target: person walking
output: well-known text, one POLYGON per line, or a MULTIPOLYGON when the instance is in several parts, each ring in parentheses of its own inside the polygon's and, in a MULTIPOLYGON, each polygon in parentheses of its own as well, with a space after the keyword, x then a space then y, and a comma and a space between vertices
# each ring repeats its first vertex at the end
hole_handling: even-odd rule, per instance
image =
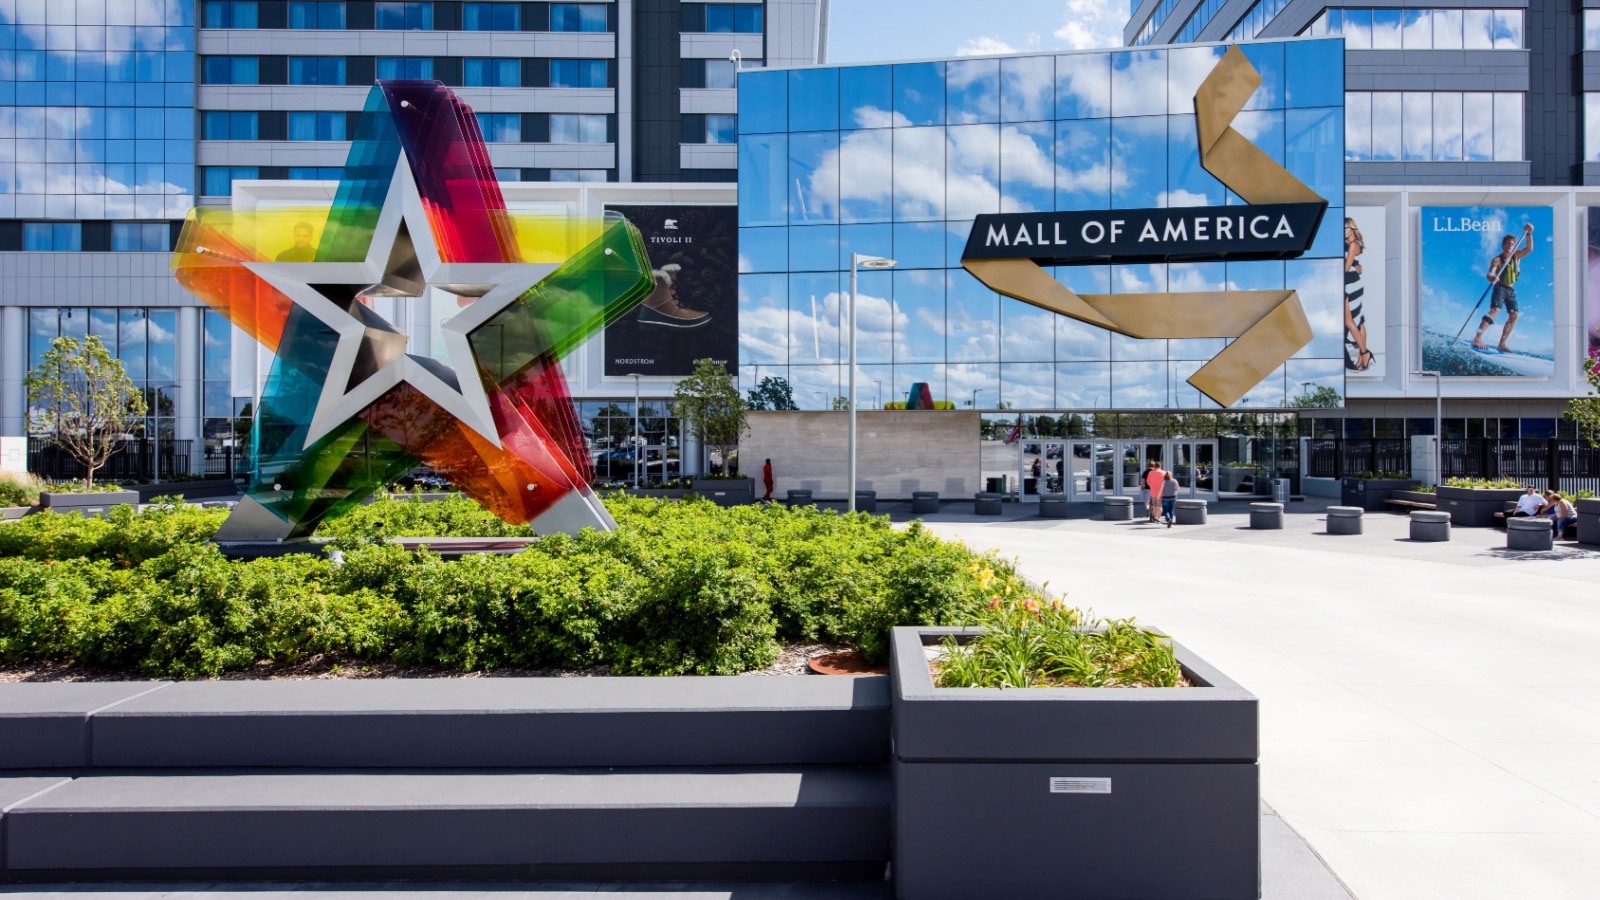
POLYGON ((762 478, 765 489, 765 494, 762 500, 769 501, 772 499, 772 493, 774 486, 774 480, 772 462, 769 457, 765 461, 762 472, 762 478))
POLYGON ((1163 473, 1167 476, 1163 480, 1161 492, 1161 507, 1166 526, 1170 529, 1175 521, 1175 504, 1178 484, 1175 477, 1170 473, 1163 473))
POLYGON ((1153 461, 1148 472, 1145 495, 1148 522, 1154 523, 1158 522, 1157 511, 1163 495, 1164 484, 1169 474, 1163 469, 1158 461, 1153 461))

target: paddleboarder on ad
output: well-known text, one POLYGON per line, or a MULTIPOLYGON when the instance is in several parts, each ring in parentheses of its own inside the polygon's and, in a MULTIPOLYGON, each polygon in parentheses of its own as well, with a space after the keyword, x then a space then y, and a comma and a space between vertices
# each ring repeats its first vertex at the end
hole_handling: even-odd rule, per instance
POLYGON ((1490 260, 1486 277, 1492 287, 1489 312, 1482 317, 1471 346, 1478 350, 1489 350, 1483 341, 1484 334, 1493 324, 1502 306, 1507 310, 1507 317, 1496 350, 1501 353, 1512 353, 1507 344, 1519 316, 1515 285, 1521 270, 1521 260, 1532 251, 1534 226, 1530 223, 1525 225, 1522 240, 1508 233, 1501 241, 1502 252, 1490 260))

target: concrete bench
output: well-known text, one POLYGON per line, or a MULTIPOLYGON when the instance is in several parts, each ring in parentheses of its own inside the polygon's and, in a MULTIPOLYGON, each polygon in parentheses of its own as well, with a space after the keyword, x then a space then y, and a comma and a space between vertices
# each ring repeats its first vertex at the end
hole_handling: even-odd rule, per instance
POLYGON ((858 512, 876 513, 876 491, 872 490, 857 490, 855 493, 855 507, 858 512))
POLYGON ((1411 540, 1421 542, 1448 542, 1451 538, 1451 514, 1447 512, 1418 510, 1409 513, 1409 535, 1411 540))
POLYGON ((1283 504, 1274 502, 1255 502, 1250 504, 1250 528, 1260 530, 1281 530, 1284 526, 1284 509, 1283 504))
POLYGON ((1326 533, 1336 535, 1363 534, 1363 507, 1334 506, 1327 508, 1326 533))
POLYGON ((1437 510, 1436 504, 1425 503, 1414 501, 1395 499, 1386 499, 1382 502, 1388 506, 1392 506, 1399 510, 1437 510))
POLYGON ((787 491, 786 500, 786 505, 792 507, 802 505, 815 505, 812 489, 791 489, 787 491))
POLYGON ((1207 525, 1208 505, 1206 500, 1195 498, 1176 499, 1175 508, 1175 525, 1207 525))
POLYGON ((1039 505, 1039 516, 1045 518, 1067 518, 1069 511, 1067 496, 1063 494, 1041 494, 1039 505))
POLYGON ((1506 543, 1507 549, 1526 551, 1550 551, 1553 546, 1553 524, 1549 518, 1542 517, 1514 517, 1506 519, 1507 538, 1506 543))
POLYGON ((979 492, 974 495, 974 514, 982 516, 997 516, 1002 514, 1003 495, 995 492, 979 492))
POLYGON ((1104 518, 1109 521, 1131 521, 1133 517, 1133 497, 1107 497, 1103 499, 1104 518))
POLYGON ((939 494, 935 491, 914 491, 912 495, 912 514, 923 514, 938 513, 940 508, 939 503, 939 494))

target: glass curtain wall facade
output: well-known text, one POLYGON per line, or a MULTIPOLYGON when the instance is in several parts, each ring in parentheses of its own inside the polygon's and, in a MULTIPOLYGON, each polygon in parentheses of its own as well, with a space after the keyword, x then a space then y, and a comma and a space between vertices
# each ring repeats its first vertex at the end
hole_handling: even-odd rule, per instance
MULTIPOLYGON (((989 213, 1243 204, 1199 164, 1193 93, 1226 50, 1225 45, 910 63, 743 72, 739 76, 740 278, 740 377, 748 389, 765 377, 786 377, 801 409, 830 409, 844 392, 850 257, 855 252, 896 259, 898 268, 859 273, 857 397, 903 400, 914 383, 929 383, 934 399, 978 409, 1217 409, 1185 380, 1229 343, 1226 339, 1135 340, 1000 296, 959 267, 974 216, 989 213)), ((1344 189, 1342 44, 1329 39, 1240 45, 1264 81, 1232 125, 1330 203, 1312 250, 1294 260, 1057 267, 1054 277, 1080 294, 1296 289, 1310 319, 1315 339, 1235 405, 1241 408, 1280 408, 1309 384, 1343 390, 1342 230, 1344 189)))
POLYGON ((0 0, 0 218, 78 219, 181 218, 193 204, 195 167, 194 62, 195 37, 193 0, 0 0))

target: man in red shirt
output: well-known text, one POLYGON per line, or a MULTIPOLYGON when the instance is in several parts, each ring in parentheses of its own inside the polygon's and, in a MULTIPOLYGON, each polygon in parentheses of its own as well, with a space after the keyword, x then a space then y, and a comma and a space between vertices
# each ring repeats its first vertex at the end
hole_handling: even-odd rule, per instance
POLYGON ((1147 506, 1147 513, 1149 522, 1157 522, 1156 511, 1161 503, 1163 483, 1169 477, 1158 461, 1152 465, 1148 478, 1147 485, 1150 491, 1147 506))

